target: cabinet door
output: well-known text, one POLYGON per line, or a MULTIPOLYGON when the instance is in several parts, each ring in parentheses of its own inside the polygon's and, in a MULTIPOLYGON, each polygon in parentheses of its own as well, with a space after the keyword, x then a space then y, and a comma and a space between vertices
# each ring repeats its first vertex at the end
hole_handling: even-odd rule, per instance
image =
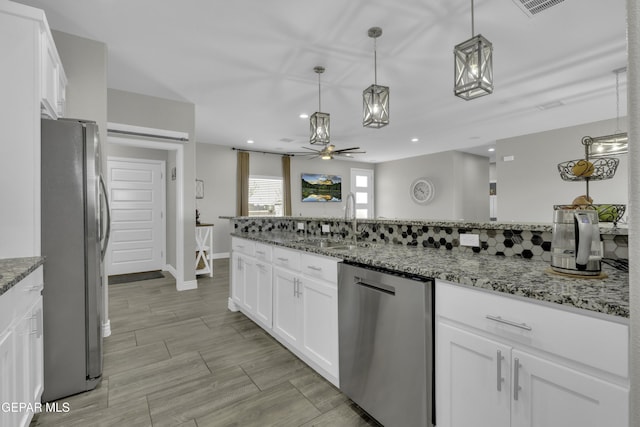
POLYGON ((243 306, 244 296, 245 282, 244 265, 244 261, 242 257, 237 253, 233 251, 232 255, 231 288, 232 298, 234 302, 240 306, 243 306))
POLYGON ((303 306, 302 312, 303 340, 303 351, 329 373, 337 378, 339 373, 338 342, 338 322, 337 285, 314 279, 303 277, 301 281, 301 287, 303 306))
POLYGON ((50 42, 48 33, 44 31, 41 34, 41 61, 42 66, 41 71, 41 104, 42 112, 51 118, 56 119, 58 116, 58 96, 57 92, 59 84, 58 63, 57 54, 54 45, 50 42))
POLYGON ((266 327, 270 329, 272 328, 273 296, 272 281, 272 266, 269 264, 260 262, 256 262, 257 299, 256 304, 256 310, 255 314, 258 320, 266 327))
MULTIPOLYGON (((15 378, 13 334, 10 329, 5 331, 0 332, 0 404, 7 402, 17 402, 15 394, 15 378)), ((18 424, 17 413, 4 411, 0 413, 0 427, 12 427, 18 424)))
POLYGON ((287 270, 276 267, 274 267, 273 274, 273 330, 278 336, 296 348, 300 348, 301 334, 302 330, 301 325, 301 304, 299 296, 299 276, 287 270))
MULTIPOLYGON (((31 334, 32 330, 31 313, 29 310, 21 319, 14 329, 14 352, 15 384, 15 396, 13 402, 33 403, 31 400, 31 370, 30 366, 31 354, 31 334)), ((22 426, 29 425, 30 418, 32 414, 28 411, 23 411, 18 414, 18 425, 22 426)))
POLYGON ((439 322, 437 326, 436 347, 437 351, 436 362, 436 415, 437 427, 508 427, 510 423, 510 372, 509 367, 510 347, 469 332, 439 322))
POLYGON ((513 350, 512 354, 513 376, 512 427, 624 427, 628 426, 628 391, 622 388, 565 366, 548 361, 518 350, 513 350), (518 388, 517 394, 514 388, 518 388))
POLYGON ((32 402, 40 402, 43 391, 43 302, 42 297, 40 296, 31 311, 30 351, 30 397, 32 402))
POLYGON ((242 304, 243 308, 252 314, 256 313, 257 300, 258 296, 257 284, 256 263, 252 257, 240 256, 242 260, 242 267, 244 288, 242 304))

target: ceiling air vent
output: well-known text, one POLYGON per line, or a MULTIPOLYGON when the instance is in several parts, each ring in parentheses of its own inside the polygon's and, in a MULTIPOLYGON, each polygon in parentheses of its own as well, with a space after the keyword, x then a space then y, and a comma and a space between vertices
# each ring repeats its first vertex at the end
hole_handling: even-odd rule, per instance
POLYGON ((527 16, 531 18, 537 14, 546 10, 563 2, 565 0, 512 0, 527 16))

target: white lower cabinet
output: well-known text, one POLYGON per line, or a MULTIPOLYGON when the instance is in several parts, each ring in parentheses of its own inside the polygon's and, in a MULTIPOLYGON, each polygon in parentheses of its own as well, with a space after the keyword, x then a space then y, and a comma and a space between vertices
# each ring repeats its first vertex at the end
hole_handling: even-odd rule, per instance
POLYGON ((626 364, 628 326, 619 323, 453 285, 436 282, 436 414, 438 427, 555 427, 626 427, 628 423, 629 382, 626 374, 628 366, 615 365, 620 354, 624 355, 621 363, 626 364), (576 347, 590 353, 583 356, 572 356, 576 347))
POLYGON ((251 256, 246 255, 254 242, 233 237, 232 242, 232 275, 231 298, 235 306, 263 327, 284 345, 337 387, 339 377, 338 362, 337 264, 340 260, 281 247, 256 243, 251 256))
POLYGON ((42 298, 41 294, 43 277, 41 266, 0 297, 0 402, 3 406, 0 410, 0 427, 28 426, 34 414, 36 403, 40 403, 43 387, 43 351, 42 298))

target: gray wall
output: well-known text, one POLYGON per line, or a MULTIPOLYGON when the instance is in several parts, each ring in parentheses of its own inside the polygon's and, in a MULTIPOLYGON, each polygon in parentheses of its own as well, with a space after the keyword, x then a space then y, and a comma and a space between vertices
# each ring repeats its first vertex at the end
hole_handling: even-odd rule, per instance
MULTIPOLYGON (((220 219, 219 216, 234 216, 236 208, 236 161, 237 152, 228 147, 202 143, 197 143, 196 148, 197 152, 196 161, 196 177, 204 181, 204 199, 196 199, 196 206, 200 213, 200 222, 214 224, 213 231, 213 248, 212 253, 214 257, 225 257, 230 253, 230 220, 220 219)), ((250 165, 255 162, 251 159, 250 165)), ((279 160, 279 157, 271 156, 279 160)))
MULTIPOLYGON (((496 150, 497 195, 498 205, 498 221, 533 222, 552 222, 553 204, 570 204, 575 197, 585 193, 585 182, 565 182, 560 178, 557 168, 557 164, 565 161, 584 158, 584 150, 581 140, 584 136, 599 136, 613 134, 616 129, 616 120, 612 119, 497 141, 496 150), (504 156, 514 156, 515 160, 504 162, 504 156)), ((627 203, 628 189, 627 155, 621 155, 620 165, 613 179, 590 183, 590 194, 595 203, 627 203)), ((626 124, 621 121, 621 127, 626 130, 626 124)))
POLYGON ((436 219, 478 221, 489 221, 489 160, 485 157, 454 151, 445 152, 376 164, 375 172, 376 216, 387 218, 416 219, 436 219), (411 183, 418 177, 425 177, 431 180, 435 187, 435 197, 428 205, 419 205, 412 201, 409 191, 411 183))
MULTIPOLYGON (((191 265, 191 255, 195 249, 195 156, 196 150, 195 137, 195 105, 188 103, 143 95, 112 89, 108 89, 108 121, 117 123, 183 132, 188 132, 190 140, 184 145, 184 218, 181 224, 176 224, 176 227, 182 227, 184 234, 184 245, 183 249, 185 257, 184 281, 195 281, 195 272, 191 265)), ((175 231, 171 225, 177 222, 177 218, 172 218, 169 210, 167 216, 168 231, 167 236, 167 260, 176 258, 176 254, 172 252, 172 248, 176 246, 175 231)), ((167 201, 168 205, 175 206, 175 181, 171 181, 170 176, 168 182, 167 201)), ((175 166, 175 158, 171 158, 175 153, 169 153, 169 170, 175 166)))

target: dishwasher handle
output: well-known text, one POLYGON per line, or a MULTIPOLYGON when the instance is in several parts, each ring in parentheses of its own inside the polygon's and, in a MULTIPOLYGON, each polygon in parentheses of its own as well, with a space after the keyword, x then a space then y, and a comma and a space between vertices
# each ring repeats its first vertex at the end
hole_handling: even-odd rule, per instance
POLYGON ((391 295, 395 295, 396 291, 395 292, 395 287, 379 283, 371 283, 373 282, 363 280, 361 277, 355 276, 354 279, 354 284, 371 289, 377 291, 391 295))

